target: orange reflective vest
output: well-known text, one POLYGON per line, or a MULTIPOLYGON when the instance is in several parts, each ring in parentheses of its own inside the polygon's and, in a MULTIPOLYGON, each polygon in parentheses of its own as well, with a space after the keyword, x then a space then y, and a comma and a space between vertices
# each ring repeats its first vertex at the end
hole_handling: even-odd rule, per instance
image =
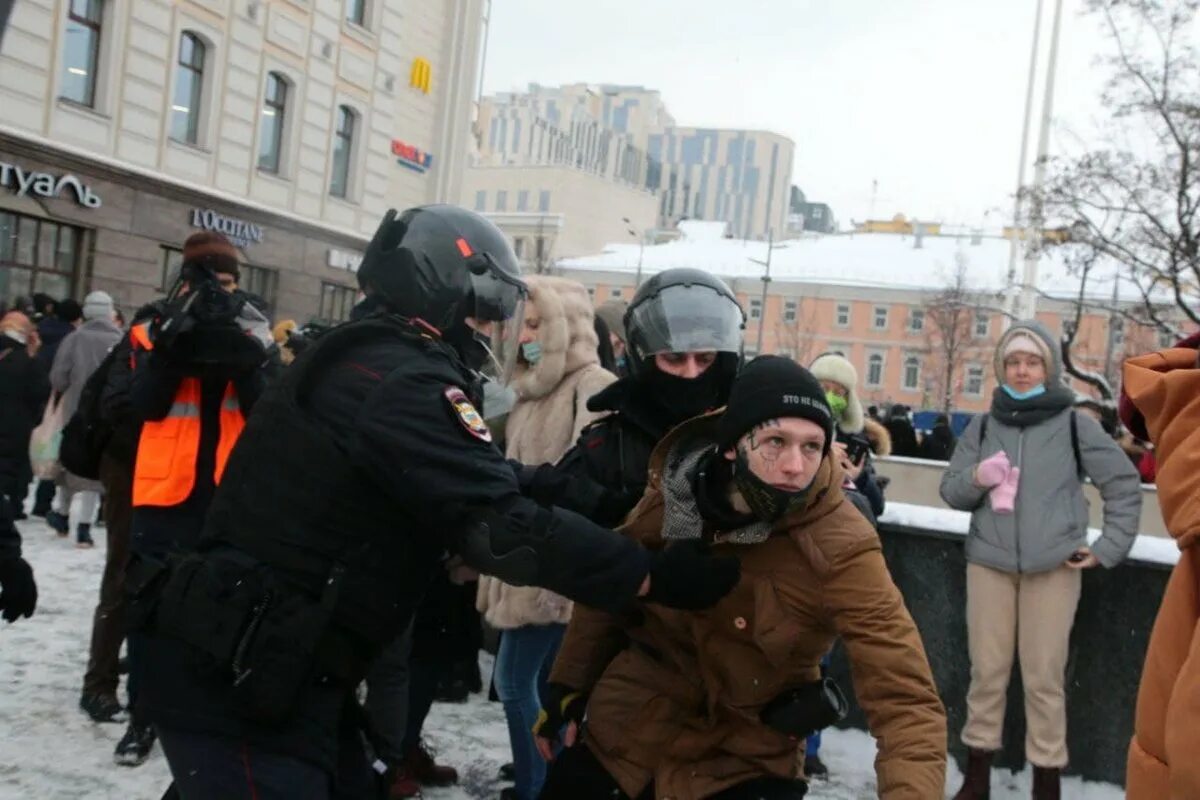
MULTIPOLYGON (((134 472, 132 506, 175 506, 185 501, 193 489, 201 436, 201 383, 199 378, 184 377, 176 391, 171 408, 162 420, 144 422, 139 441, 134 472)), ((214 484, 219 484, 230 454, 245 425, 234 386, 231 382, 226 385, 219 414, 219 436, 215 459, 214 484)), ((153 350, 146 323, 134 327, 131 332, 134 350, 153 350)))

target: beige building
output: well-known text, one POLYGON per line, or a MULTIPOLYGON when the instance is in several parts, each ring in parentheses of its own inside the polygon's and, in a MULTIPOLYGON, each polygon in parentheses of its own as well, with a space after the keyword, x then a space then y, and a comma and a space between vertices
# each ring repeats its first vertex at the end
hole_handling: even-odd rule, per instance
POLYGON ((22 0, 16 5, 0 53, 0 233, 10 234, 0 249, 0 300, 32 290, 79 296, 93 288, 107 289, 125 306, 140 304, 162 292, 178 259, 178 248, 192 229, 211 228, 231 234, 246 255, 248 283, 282 316, 342 318, 352 297, 357 256, 387 208, 459 199, 470 142, 470 116, 482 23, 482 0, 22 0), (58 187, 67 178, 92 189, 94 205, 58 187), (49 175, 41 188, 23 176, 49 175))
POLYGON ((464 206, 489 215, 512 238, 519 257, 529 266, 544 265, 553 260, 598 252, 607 242, 619 240, 638 242, 656 223, 657 201, 654 195, 642 189, 609 180, 592 172, 565 166, 474 167, 466 170, 464 206))
MULTIPOLYGON (((840 351, 857 367, 864 403, 904 403, 916 409, 940 409, 948 387, 953 410, 977 412, 987 409, 996 382, 993 361, 995 343, 1005 327, 1003 292, 1010 242, 999 236, 910 236, 888 233, 807 236, 779 244, 771 252, 771 267, 765 304, 763 294, 767 243, 723 238, 722 224, 683 221, 681 240, 644 248, 622 243, 610 244, 601 255, 559 261, 556 271, 588 286, 597 304, 614 297, 632 299, 641 259, 643 278, 668 268, 690 267, 708 270, 728 281, 748 315, 744 348, 748 358, 761 352, 787 355, 806 365, 823 352, 840 351), (951 296, 960 268, 964 276, 963 291, 951 296), (962 313, 952 314, 947 310, 960 306, 962 313)), ((1149 329, 1133 329, 1094 305, 1082 315, 1080 333, 1072 350, 1078 367, 1114 377, 1124 356, 1171 344, 1149 329)), ((1052 253, 1042 259, 1037 316, 1057 337, 1074 317, 1078 281, 1052 253)), ((1095 279, 1088 296, 1090 304, 1102 305, 1111 299, 1112 282, 1095 279)), ((1085 383, 1071 382, 1078 391, 1091 393, 1085 383)), ((1121 297, 1133 303, 1131 286, 1121 297)))
POLYGON ((773 133, 757 131, 675 127, 650 136, 647 145, 651 166, 646 185, 660 195, 660 226, 669 227, 685 219, 725 222, 731 236, 747 239, 785 238, 795 146, 790 139, 773 133))

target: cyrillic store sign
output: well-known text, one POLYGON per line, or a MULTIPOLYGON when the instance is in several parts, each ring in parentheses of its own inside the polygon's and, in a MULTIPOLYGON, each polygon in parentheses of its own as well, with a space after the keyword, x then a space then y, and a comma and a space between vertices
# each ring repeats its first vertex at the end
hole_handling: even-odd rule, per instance
POLYGON ((25 196, 31 194, 42 197, 53 198, 60 196, 64 189, 70 188, 73 192, 77 203, 86 208, 99 208, 102 203, 101 198, 92 191, 91 187, 85 185, 75 176, 70 174, 58 176, 43 172, 27 171, 18 166, 0 161, 0 184, 13 190, 17 196, 25 196))
POLYGON ((391 142, 391 151, 397 158, 398 163, 420 173, 425 173, 432 166, 432 155, 400 140, 396 139, 391 142))
POLYGON ((210 209, 193 208, 191 214, 191 226, 223 234, 234 244, 239 247, 245 247, 251 243, 262 243, 264 236, 263 229, 258 225, 239 219, 222 215, 210 209))
POLYGON ((327 265, 333 268, 342 269, 355 273, 357 272, 362 259, 362 255, 354 253, 331 248, 327 250, 327 265))

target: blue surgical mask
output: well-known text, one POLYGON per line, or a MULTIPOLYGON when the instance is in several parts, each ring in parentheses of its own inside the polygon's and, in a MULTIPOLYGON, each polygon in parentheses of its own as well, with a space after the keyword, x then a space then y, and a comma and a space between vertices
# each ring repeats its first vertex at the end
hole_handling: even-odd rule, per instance
POLYGON ((1045 393, 1046 389, 1044 384, 1040 384, 1024 392, 1019 392, 1015 390, 1007 384, 1003 384, 1002 389, 1013 399, 1018 401, 1031 399, 1039 396, 1045 393))
POLYGON ((530 365, 536 365, 541 357, 542 352, 540 343, 536 341, 531 341, 521 345, 521 349, 524 360, 530 365))

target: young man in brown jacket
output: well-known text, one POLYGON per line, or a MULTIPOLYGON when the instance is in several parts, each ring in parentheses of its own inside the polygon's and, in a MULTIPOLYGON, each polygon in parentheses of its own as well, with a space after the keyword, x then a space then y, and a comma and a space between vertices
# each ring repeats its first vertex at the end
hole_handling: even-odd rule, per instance
POLYGON ((740 558, 742 574, 738 587, 710 611, 690 612, 648 606, 621 617, 578 607, 553 670, 548 705, 536 730, 546 757, 565 724, 564 745, 548 777, 542 798, 674 798, 678 800, 803 797, 803 733, 763 722, 763 710, 790 691, 820 680, 819 660, 841 636, 848 651, 858 697, 879 746, 876 766, 879 796, 893 800, 943 797, 945 775, 946 721, 919 634, 888 571, 874 529, 841 493, 842 470, 829 455, 833 421, 821 388, 809 372, 788 359, 767 356, 749 363, 735 382, 726 412, 698 418, 677 429, 655 449, 647 492, 624 526, 624 533, 651 548, 702 537, 715 551, 740 558), (586 709, 586 731, 578 733, 586 709))

